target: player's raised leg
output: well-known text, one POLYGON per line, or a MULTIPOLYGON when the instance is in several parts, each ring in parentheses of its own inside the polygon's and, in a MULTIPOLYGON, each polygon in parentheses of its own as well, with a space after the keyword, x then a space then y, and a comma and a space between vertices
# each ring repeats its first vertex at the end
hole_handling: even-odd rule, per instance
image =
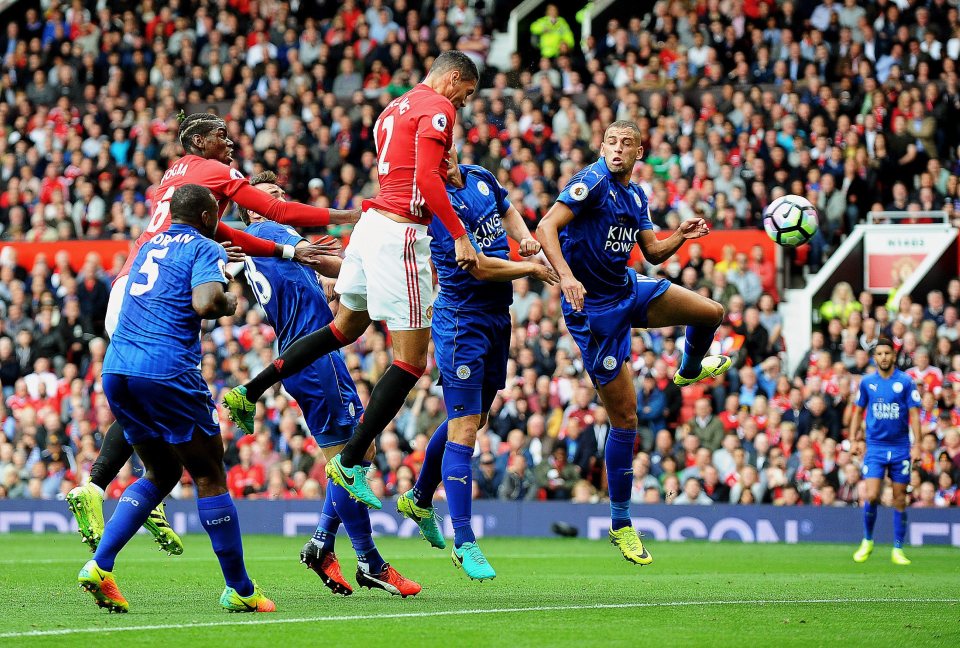
POLYGON ((287 347, 281 355, 246 384, 233 389, 224 397, 224 405, 228 408, 231 418, 245 434, 253 434, 256 403, 266 390, 284 378, 298 373, 321 357, 346 346, 357 340, 370 324, 371 320, 365 308, 352 308, 342 302, 333 322, 322 328, 302 337, 287 347))
POLYGON ((275 605, 248 576, 244 563, 241 531, 237 510, 227 488, 223 457, 224 451, 222 438, 218 430, 212 434, 198 426, 188 442, 171 445, 173 451, 193 478, 197 489, 197 508, 202 526, 209 536, 226 582, 226 586, 220 598, 220 605, 231 612, 275 612, 275 605))
POLYGON ((882 486, 882 477, 873 478, 869 477, 865 481, 865 499, 863 509, 863 538, 859 547, 852 558, 858 563, 865 562, 870 556, 874 548, 873 535, 877 517, 877 512, 882 486))
POLYGON ((329 477, 353 496, 370 507, 379 509, 383 506, 370 489, 366 480, 366 470, 361 464, 366 451, 380 433, 398 413, 409 393, 423 374, 427 363, 427 352, 430 336, 429 328, 396 330, 391 326, 395 360, 379 380, 373 390, 363 416, 353 435, 339 454, 327 464, 326 472, 329 477))
POLYGON ((679 368, 674 377, 675 384, 682 386, 724 374, 731 367, 731 359, 722 355, 707 356, 715 334, 722 321, 724 314, 723 306, 713 300, 679 286, 672 285, 666 292, 653 300, 647 308, 647 324, 650 328, 672 326, 685 326, 683 357, 679 368))
POLYGON ((611 510, 611 527, 609 533, 610 541, 619 549, 626 560, 641 565, 649 565, 653 560, 632 524, 630 513, 630 501, 633 476, 632 466, 637 429, 636 394, 633 388, 632 373, 628 364, 622 363, 618 375, 604 384, 602 377, 598 376, 598 391, 602 401, 609 414, 611 427, 607 438, 604 455, 611 510))

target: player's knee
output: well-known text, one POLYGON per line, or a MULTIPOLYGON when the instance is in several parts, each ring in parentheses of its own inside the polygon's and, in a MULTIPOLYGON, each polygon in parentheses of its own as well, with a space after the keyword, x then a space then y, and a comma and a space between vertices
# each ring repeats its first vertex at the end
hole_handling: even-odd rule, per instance
POLYGON ((719 303, 713 300, 710 301, 711 310, 710 315, 712 319, 711 325, 719 327, 722 322, 725 315, 725 308, 719 303))
POLYGON ((613 426, 620 428, 631 429, 636 430, 638 426, 638 419, 637 414, 631 407, 616 407, 608 411, 610 421, 613 426))
POLYGON ((226 484, 225 476, 215 474, 201 476, 193 475, 197 490, 198 497, 213 497, 221 495, 228 492, 226 484))

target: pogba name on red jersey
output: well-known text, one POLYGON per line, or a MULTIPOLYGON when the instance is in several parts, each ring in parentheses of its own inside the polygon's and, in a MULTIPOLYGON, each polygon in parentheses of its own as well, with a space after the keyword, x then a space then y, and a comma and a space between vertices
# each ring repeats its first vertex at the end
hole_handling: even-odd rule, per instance
POLYGON ((452 142, 456 111, 451 101, 422 82, 400 97, 388 104, 375 123, 374 132, 377 149, 377 161, 380 189, 376 197, 363 201, 363 209, 372 208, 392 213, 425 225, 436 215, 456 239, 466 233, 453 209, 446 194, 447 164, 448 152, 452 142))

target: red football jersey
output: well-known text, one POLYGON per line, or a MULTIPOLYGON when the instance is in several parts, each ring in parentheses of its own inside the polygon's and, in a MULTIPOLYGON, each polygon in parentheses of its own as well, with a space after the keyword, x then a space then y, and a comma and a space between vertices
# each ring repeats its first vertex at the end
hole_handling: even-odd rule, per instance
POLYGON ((249 183, 242 173, 216 160, 210 160, 194 155, 185 155, 177 160, 171 165, 154 191, 154 204, 152 217, 147 227, 135 242, 118 277, 126 276, 140 248, 158 233, 166 231, 171 223, 169 202, 177 188, 189 184, 196 184, 209 188, 218 202, 221 217, 229 204, 234 194, 249 183))
MULTIPOLYGON (((415 173, 418 153, 424 140, 436 140, 448 151, 451 146, 456 113, 452 103, 446 98, 424 84, 419 84, 389 104, 376 121, 374 132, 377 149, 380 190, 377 196, 364 202, 363 208, 372 207, 412 219, 422 224, 429 224, 432 214, 424 207, 425 203, 417 185, 415 173)), ((447 175, 447 155, 440 163, 440 174, 445 183, 447 175)))

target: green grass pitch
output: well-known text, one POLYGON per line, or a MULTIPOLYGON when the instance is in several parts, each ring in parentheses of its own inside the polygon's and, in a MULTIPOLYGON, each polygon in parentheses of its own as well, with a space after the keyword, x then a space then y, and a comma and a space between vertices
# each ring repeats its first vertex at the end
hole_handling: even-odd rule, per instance
MULTIPOLYGON (((260 646, 355 646, 640 646, 960 646, 960 564, 956 547, 908 548, 914 565, 900 569, 889 562, 889 546, 879 546, 868 563, 856 566, 850 558, 855 547, 838 545, 749 545, 729 543, 649 543, 656 563, 644 568, 628 565, 608 543, 588 540, 483 538, 482 546, 499 574, 493 582, 471 583, 452 565, 447 552, 431 549, 420 539, 379 538, 380 550, 400 571, 425 586, 420 596, 403 600, 380 591, 361 590, 346 598, 334 596, 297 560, 302 539, 256 536, 244 538, 248 569, 279 606, 277 614, 237 615, 220 610, 217 602, 224 583, 206 536, 186 536, 186 553, 179 558, 159 554, 148 536, 138 535, 119 558, 114 575, 131 606, 129 615, 109 615, 76 586, 76 573, 90 555, 75 535, 0 535, 0 583, 8 598, 0 618, 0 646, 260 646)), ((342 566, 351 583, 355 561, 345 537, 339 539, 342 566)))

